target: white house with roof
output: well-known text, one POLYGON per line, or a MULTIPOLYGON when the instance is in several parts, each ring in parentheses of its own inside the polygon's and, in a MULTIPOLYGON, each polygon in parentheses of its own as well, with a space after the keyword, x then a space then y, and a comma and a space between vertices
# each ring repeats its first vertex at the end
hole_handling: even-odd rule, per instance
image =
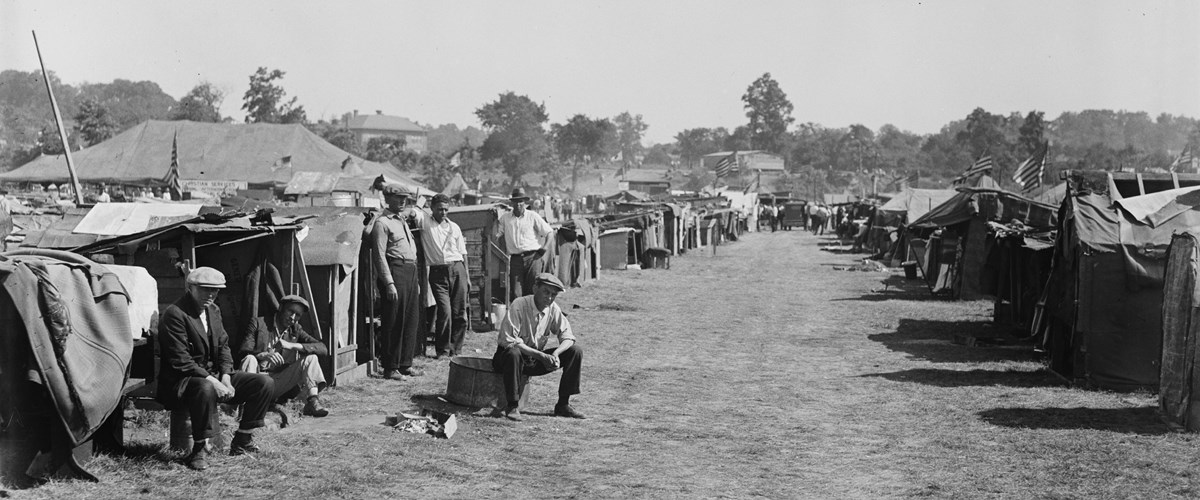
POLYGON ((396 137, 405 139, 405 149, 418 153, 425 153, 428 149, 428 130, 405 117, 386 115, 378 110, 373 114, 359 114, 356 109, 352 114, 345 117, 346 128, 355 134, 361 144, 366 145, 372 138, 381 137, 396 137))

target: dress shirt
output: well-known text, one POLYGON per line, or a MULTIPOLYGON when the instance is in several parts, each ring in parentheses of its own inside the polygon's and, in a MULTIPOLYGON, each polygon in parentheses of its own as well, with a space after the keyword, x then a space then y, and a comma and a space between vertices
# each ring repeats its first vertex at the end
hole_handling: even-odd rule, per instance
POLYGON ((523 253, 543 248, 542 239, 548 235, 552 228, 539 214, 526 208, 522 216, 518 217, 511 212, 504 212, 498 217, 497 233, 504 236, 507 250, 511 254, 523 253))
POLYGON ((380 283, 385 286, 393 283, 393 278, 388 270, 390 261, 403 260, 415 263, 417 256, 415 241, 404 218, 399 214, 388 211, 377 219, 370 233, 376 252, 376 261, 380 283))
POLYGON ((443 265, 454 262, 465 262, 466 250, 465 239, 459 226, 447 217, 440 224, 430 215, 419 209, 414 209, 417 224, 421 229, 421 241, 425 252, 426 264, 431 265, 443 265))
POLYGON ((505 319, 501 322, 497 342, 500 347, 507 348, 515 344, 523 344, 540 350, 544 350, 550 336, 555 334, 560 344, 566 340, 575 340, 568 320, 557 303, 552 303, 543 310, 537 309, 533 294, 516 298, 509 306, 505 319))

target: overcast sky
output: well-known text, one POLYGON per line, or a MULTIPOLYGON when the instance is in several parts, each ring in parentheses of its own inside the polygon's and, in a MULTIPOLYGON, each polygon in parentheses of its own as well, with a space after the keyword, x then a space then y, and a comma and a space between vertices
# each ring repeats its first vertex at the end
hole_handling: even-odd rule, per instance
POLYGON ((858 122, 876 130, 887 122, 912 132, 931 133, 980 106, 994 113, 1044 111, 1050 119, 1065 111, 1108 109, 1200 116, 1200 2, 1190 1, 637 1, 277 1, 107 1, 1 0, 0 5, 0 68, 32 71, 38 66, 30 32, 36 29, 48 67, 68 83, 152 80, 177 99, 205 79, 228 93, 222 111, 238 120, 249 76, 259 65, 288 72, 281 86, 307 108, 309 119, 332 118, 351 110, 401 115, 425 124, 479 125, 473 111, 509 89, 545 104, 553 122, 562 122, 576 113, 609 118, 623 111, 644 115, 648 142, 667 142, 684 128, 725 126, 731 129, 746 122, 740 97, 752 81, 769 71, 794 104, 796 121, 841 128, 858 122))

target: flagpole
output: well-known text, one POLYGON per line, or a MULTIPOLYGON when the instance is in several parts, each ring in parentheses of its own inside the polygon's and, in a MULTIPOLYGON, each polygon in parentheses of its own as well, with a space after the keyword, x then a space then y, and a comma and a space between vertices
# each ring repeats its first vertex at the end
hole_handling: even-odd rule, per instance
POLYGON ((65 157, 67 164, 69 176, 76 204, 83 205, 82 189, 75 170, 70 147, 59 109, 54 95, 52 89, 51 83, 43 61, 36 35, 36 31, 31 31, 34 41, 44 82, 47 90, 57 128, 61 139, 65 157))

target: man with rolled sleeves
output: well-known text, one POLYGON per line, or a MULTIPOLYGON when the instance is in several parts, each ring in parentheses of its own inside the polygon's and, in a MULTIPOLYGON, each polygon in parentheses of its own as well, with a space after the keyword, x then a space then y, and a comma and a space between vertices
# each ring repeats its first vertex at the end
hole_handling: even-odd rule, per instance
POLYGON ((309 301, 298 295, 287 295, 280 299, 279 311, 271 317, 256 317, 248 325, 239 350, 241 371, 252 373, 266 373, 274 380, 274 393, 271 399, 276 401, 297 387, 306 398, 306 403, 302 411, 303 416, 326 417, 329 411, 321 406, 318 393, 321 386, 326 382, 317 356, 328 356, 328 349, 323 343, 306 332, 298 321, 309 311, 309 301))
POLYGON ((542 273, 536 276, 532 295, 517 298, 508 306, 507 314, 500 326, 497 341, 498 347, 493 359, 493 370, 500 374, 504 384, 507 404, 503 412, 508 419, 518 421, 523 419, 518 405, 520 398, 520 380, 525 376, 537 376, 551 373, 561 368, 563 372, 559 387, 559 398, 554 410, 556 416, 581 419, 586 417, 571 407, 569 398, 580 393, 582 353, 566 316, 555 302, 557 295, 565 289, 560 280, 551 273, 542 273), (551 335, 557 337, 557 347, 546 348, 551 335))
POLYGON ((383 187, 384 200, 387 208, 376 220, 370 232, 370 240, 374 250, 374 257, 378 284, 383 290, 382 361, 384 369, 383 378, 404 381, 407 377, 424 375, 412 365, 420 337, 420 298, 418 278, 416 240, 407 224, 407 217, 403 212, 411 194, 404 187, 394 184, 388 184, 383 187))
POLYGON ((156 398, 168 409, 185 409, 190 413, 194 444, 192 452, 184 461, 193 470, 207 469, 208 440, 220 432, 217 408, 219 402, 244 405, 240 424, 231 443, 230 455, 259 451, 253 440, 253 430, 264 425, 264 417, 274 391, 274 382, 268 375, 233 372, 233 362, 219 307, 213 303, 220 290, 225 288, 225 279, 222 273, 210 267, 199 267, 189 273, 186 279, 186 294, 164 310, 159 323, 160 365, 156 398))
POLYGON ((417 227, 421 229, 420 237, 429 269, 428 277, 429 285, 436 303, 436 311, 434 320, 435 346, 437 357, 455 356, 461 349, 468 321, 466 308, 469 279, 466 262, 467 251, 463 234, 459 226, 447 217, 450 198, 444 194, 437 194, 432 198, 430 206, 432 217, 420 209, 412 208, 417 227))
POLYGON ((543 259, 552 233, 552 227, 538 214, 527 209, 525 204, 529 199, 522 188, 515 188, 509 199, 513 211, 501 213, 498 217, 496 232, 497 237, 503 236, 507 250, 510 255, 509 282, 512 298, 524 296, 533 293, 535 277, 544 269, 543 259))

